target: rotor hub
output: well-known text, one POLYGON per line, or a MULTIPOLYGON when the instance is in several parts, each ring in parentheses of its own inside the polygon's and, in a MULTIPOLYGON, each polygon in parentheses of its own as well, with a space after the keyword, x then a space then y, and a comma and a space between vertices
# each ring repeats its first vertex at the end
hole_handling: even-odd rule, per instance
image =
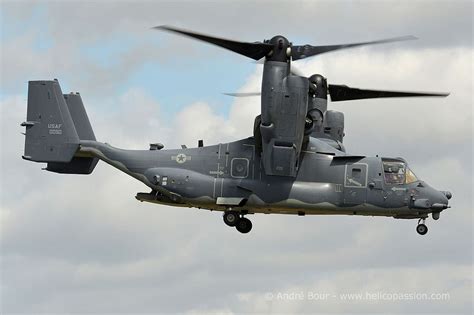
POLYGON ((327 99, 327 91, 328 87, 326 78, 319 74, 314 74, 308 78, 309 82, 313 85, 314 88, 310 90, 313 92, 314 97, 320 98, 327 99))
POLYGON ((267 57, 267 60, 272 61, 276 61, 285 62, 289 60, 290 58, 289 59, 288 49, 289 49, 291 53, 291 44, 288 40, 288 39, 283 36, 279 35, 278 35, 270 39, 268 43, 273 45, 274 47, 273 49, 267 57))

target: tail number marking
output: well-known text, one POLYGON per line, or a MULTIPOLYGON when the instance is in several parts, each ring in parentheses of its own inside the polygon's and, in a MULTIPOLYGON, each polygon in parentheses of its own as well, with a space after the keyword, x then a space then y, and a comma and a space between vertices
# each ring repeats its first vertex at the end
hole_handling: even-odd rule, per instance
POLYGON ((47 125, 49 132, 49 134, 52 135, 62 135, 62 128, 61 130, 62 124, 49 124, 47 125))

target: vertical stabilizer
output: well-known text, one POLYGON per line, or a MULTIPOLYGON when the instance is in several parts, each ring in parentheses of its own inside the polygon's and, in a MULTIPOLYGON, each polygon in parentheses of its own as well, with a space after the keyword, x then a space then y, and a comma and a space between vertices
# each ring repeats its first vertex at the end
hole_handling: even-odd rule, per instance
MULTIPOLYGON (((64 98, 78 136, 80 140, 91 140, 95 142, 96 138, 81 98, 80 93, 72 93, 68 94, 63 94, 64 98)), ((55 162, 48 162, 46 170, 57 173, 76 174, 90 174, 93 170, 98 162, 98 158, 92 157, 79 157, 75 156, 69 163, 55 162)))
POLYGON ((21 124, 26 127, 25 152, 23 158, 29 160, 40 162, 70 162, 79 147, 79 138, 65 100, 58 82, 54 81, 29 81, 28 98, 27 121, 21 124))

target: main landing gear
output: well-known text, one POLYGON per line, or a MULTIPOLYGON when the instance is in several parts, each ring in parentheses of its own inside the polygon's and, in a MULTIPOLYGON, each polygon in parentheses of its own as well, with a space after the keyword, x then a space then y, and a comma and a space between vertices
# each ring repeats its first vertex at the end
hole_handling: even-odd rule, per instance
POLYGON ((224 212, 223 219, 225 224, 229 226, 234 227, 240 232, 245 234, 250 232, 252 228, 252 222, 236 211, 230 210, 228 210, 224 212))
POLYGON ((418 222, 416 229, 419 235, 424 235, 428 232, 428 228, 425 224, 425 218, 420 218, 418 222))

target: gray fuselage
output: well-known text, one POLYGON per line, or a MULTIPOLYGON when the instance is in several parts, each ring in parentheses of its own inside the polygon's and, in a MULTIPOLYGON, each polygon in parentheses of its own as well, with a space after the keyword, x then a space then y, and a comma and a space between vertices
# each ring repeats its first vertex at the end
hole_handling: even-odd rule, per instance
POLYGON ((320 139, 311 138, 301 158, 297 178, 266 175, 261 166, 260 155, 255 152, 254 139, 250 137, 239 141, 203 147, 168 150, 124 150, 94 141, 81 141, 81 155, 97 157, 143 182, 152 189, 152 193, 138 193, 136 198, 141 201, 222 211, 233 209, 245 213, 278 213, 303 215, 316 214, 334 214, 388 216, 399 218, 417 218, 427 216, 433 209, 413 207, 413 199, 428 199, 431 204, 447 204, 446 195, 417 180, 409 184, 390 185, 385 182, 381 157, 352 156, 336 149, 320 139))

